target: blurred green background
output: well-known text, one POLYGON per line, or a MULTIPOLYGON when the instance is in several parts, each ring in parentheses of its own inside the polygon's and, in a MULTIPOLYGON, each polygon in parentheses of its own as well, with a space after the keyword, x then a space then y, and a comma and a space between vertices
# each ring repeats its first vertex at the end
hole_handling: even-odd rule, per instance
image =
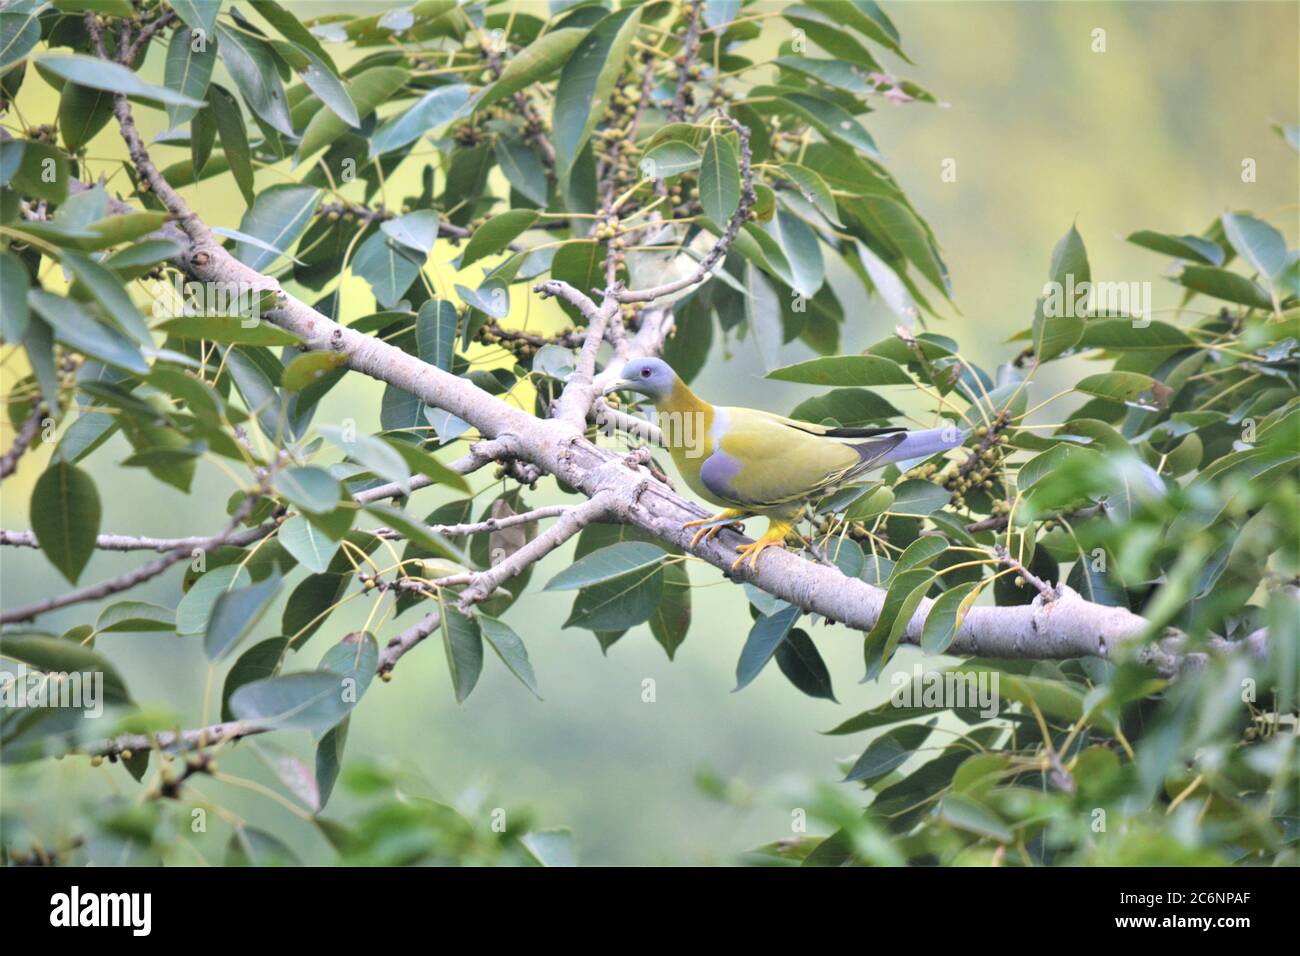
MULTIPOLYGON (((961 313, 930 326, 959 340, 968 358, 989 369, 1013 353, 1005 338, 1028 323, 1056 240, 1075 222, 1087 243, 1094 279, 1154 282, 1157 309, 1176 307, 1180 291, 1159 276, 1166 260, 1122 241, 1134 229, 1197 233, 1225 208, 1249 209, 1278 225, 1293 245, 1297 235, 1297 155, 1270 127, 1297 122, 1299 14, 1295 3, 886 3, 916 64, 887 63, 934 92, 945 106, 886 106, 865 118, 889 165, 940 238, 961 313), (1241 181, 1245 158, 1256 161, 1256 182, 1241 181), (943 162, 956 161, 956 182, 942 181, 943 162), (1096 29, 1105 30, 1106 52, 1093 52, 1096 29)), ((529 592, 506 616, 528 645, 545 701, 534 700, 490 654, 479 687, 463 706, 454 703, 439 642, 430 640, 403 661, 390 685, 375 685, 353 718, 347 757, 387 757, 412 767, 442 799, 467 805, 490 792, 486 806, 532 807, 538 824, 573 826, 583 863, 725 863, 750 846, 790 834, 790 801, 761 797, 745 810, 708 799, 693 781, 702 769, 764 789, 786 778, 835 779, 835 759, 856 756, 865 740, 817 734, 885 697, 890 683, 859 685, 861 638, 839 626, 812 631, 831 670, 840 705, 804 698, 772 666, 747 690, 732 695, 734 664, 749 625, 744 593, 698 562, 691 567, 696 615, 690 636, 671 664, 644 626, 628 634, 605 655, 587 632, 560 629, 572 597, 529 592), (656 681, 656 702, 642 703, 642 681, 656 681)), ((218 528, 231 484, 216 468, 201 469, 191 498, 118 465, 127 447, 115 440, 88 460, 104 501, 103 531, 172 535, 218 528)), ((102 796, 135 788, 121 768, 68 761, 0 770, 0 801, 48 844, 74 831, 78 809, 102 796)), ((202 720, 206 665, 197 644, 168 635, 111 635, 100 640, 140 702, 172 708, 188 726, 202 720)), ((752 341, 715 342, 713 359, 696 384, 706 398, 785 412, 812 390, 766 381, 752 341)), ((324 842, 308 824, 257 794, 204 781, 203 792, 321 861, 329 858, 324 842)), ((66 587, 37 552, 6 549, 0 576, 6 605, 66 587)), ((323 403, 317 422, 355 417, 362 429, 378 430, 379 385, 353 376, 323 403)), ((47 454, 38 449, 2 488, 3 527, 27 528, 27 498, 47 454)), ((237 227, 242 207, 231 184, 217 179, 189 192, 210 224, 237 227)), ((891 333, 896 319, 874 300, 847 321, 842 351, 853 352, 891 333)), ((363 625, 368 609, 359 600, 345 606, 290 666, 312 667, 334 639, 363 625)), ((33 75, 17 102, 27 124, 52 121, 56 96, 33 75)), ((1078 376, 1085 362, 1074 358, 1034 382, 1031 406, 1078 376)), ((222 758, 223 770, 271 783, 275 778, 246 746, 222 758)), ((98 554, 82 576, 87 583, 137 565, 144 557, 98 554)), ((515 318, 543 327, 558 323, 556 310, 515 292, 515 318)), ((121 149, 110 127, 90 147, 90 170, 109 172, 121 149)), ((175 606, 179 571, 129 595, 175 606)), ((367 287, 356 279, 345 282, 344 320, 371 311, 367 287)), ((56 631, 94 618, 83 606, 40 620, 56 631)), ((400 199, 422 164, 412 159, 387 191, 400 199)), ((454 274, 449 249, 439 258, 437 288, 449 292, 454 274)), ((208 860, 218 861, 226 832, 214 825, 212 847, 197 844, 208 860)), ((442 500, 438 491, 424 491, 411 508, 422 515, 442 500)), ((762 45, 774 49, 787 27, 768 20, 762 45)), ((306 735, 280 736, 279 744, 309 757, 306 735)), ((1040 422, 1061 421, 1068 398, 1035 415, 1040 422)), ((904 649, 890 668, 911 671, 917 652, 904 649)), ((538 570, 541 583, 565 565, 562 553, 538 570)), ((338 792, 327 815, 345 816, 349 796, 338 792)), ((4 377, 23 373, 21 357, 5 356, 4 377)), ((545 482, 528 502, 554 499, 553 483, 545 482)), ((338 5, 293 4, 300 16, 338 5)), ((798 344, 785 347, 784 362, 806 357, 798 344)), ((158 114, 146 112, 145 132, 158 132, 158 114)), ((159 48, 145 69, 162 75, 159 48)), ((285 179, 265 171, 258 187, 285 179)), ((397 629, 390 620, 379 635, 381 643, 397 629)), ((159 149, 167 162, 183 153, 159 149)))

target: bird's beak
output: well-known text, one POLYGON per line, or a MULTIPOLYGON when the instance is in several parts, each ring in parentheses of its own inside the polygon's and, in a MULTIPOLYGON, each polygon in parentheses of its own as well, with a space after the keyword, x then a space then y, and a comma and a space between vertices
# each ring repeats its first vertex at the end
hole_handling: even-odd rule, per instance
POLYGON ((636 383, 624 379, 620 379, 608 385, 603 389, 602 394, 607 396, 614 392, 634 387, 636 383))

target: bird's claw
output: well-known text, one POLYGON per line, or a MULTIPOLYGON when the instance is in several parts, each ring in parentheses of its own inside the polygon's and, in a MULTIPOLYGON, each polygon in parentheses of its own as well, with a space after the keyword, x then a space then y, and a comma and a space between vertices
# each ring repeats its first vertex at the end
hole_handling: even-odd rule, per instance
POLYGON ((747 559, 751 570, 756 568, 759 555, 767 548, 772 547, 785 549, 786 545, 783 540, 771 540, 764 537, 752 543, 737 546, 736 550, 741 553, 732 565, 732 571, 736 570, 747 559))
POLYGON ((692 520, 683 524, 683 531, 694 527, 699 529, 692 539, 690 547, 694 548, 704 541, 708 541, 715 537, 725 527, 744 528, 739 522, 729 522, 725 519, 741 516, 737 513, 724 512, 712 517, 692 520))

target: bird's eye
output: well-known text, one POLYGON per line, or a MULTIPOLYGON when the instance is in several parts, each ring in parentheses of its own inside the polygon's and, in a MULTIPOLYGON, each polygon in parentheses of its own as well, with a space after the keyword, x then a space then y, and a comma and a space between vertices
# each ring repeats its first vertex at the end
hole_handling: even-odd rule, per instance
POLYGON ((641 371, 641 378, 649 378, 651 375, 651 370, 648 368, 643 368, 641 371))

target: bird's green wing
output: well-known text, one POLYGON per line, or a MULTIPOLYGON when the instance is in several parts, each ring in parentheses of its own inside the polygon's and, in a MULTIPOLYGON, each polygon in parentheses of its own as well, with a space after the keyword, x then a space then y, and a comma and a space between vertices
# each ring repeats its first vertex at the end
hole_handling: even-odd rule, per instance
POLYGON ((729 407, 717 409, 715 421, 714 452, 700 469, 701 481, 719 498, 738 507, 761 510, 802 502, 816 496, 861 468, 864 458, 854 446, 828 434, 824 426, 813 426, 752 409, 729 407))

